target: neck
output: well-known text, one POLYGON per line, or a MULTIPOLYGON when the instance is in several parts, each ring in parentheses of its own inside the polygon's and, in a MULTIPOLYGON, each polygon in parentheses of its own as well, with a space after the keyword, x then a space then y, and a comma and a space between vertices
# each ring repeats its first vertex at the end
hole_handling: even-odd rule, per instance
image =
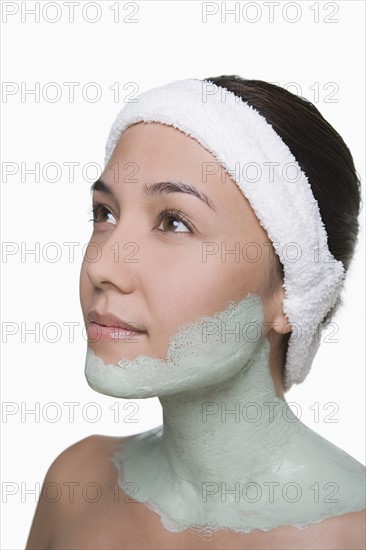
POLYGON ((163 409, 163 421, 161 442, 165 455, 174 468, 175 473, 182 479, 186 480, 199 493, 203 494, 211 487, 213 491, 222 482, 229 484, 233 481, 243 479, 259 469, 269 468, 273 458, 269 450, 278 445, 286 438, 289 424, 284 418, 284 406, 290 418, 291 414, 285 402, 277 397, 274 385, 269 370, 269 341, 265 339, 260 342, 247 365, 234 376, 220 383, 198 390, 159 398, 163 409))
MULTIPOLYGON (((137 436, 123 448, 122 455, 116 456, 114 462, 121 473, 120 482, 136 483, 137 499, 159 514, 164 525, 169 531, 180 531, 187 528, 198 529, 205 525, 212 529, 227 527, 237 530, 250 530, 250 523, 266 526, 280 524, 280 517, 261 515, 268 496, 256 502, 257 487, 272 490, 266 484, 280 485, 289 475, 286 462, 287 454, 291 454, 291 443, 297 451, 297 440, 302 426, 284 401, 277 396, 269 368, 269 341, 265 338, 257 343, 243 367, 231 377, 214 384, 159 398, 163 408, 163 425, 137 436), (257 520, 251 520, 253 512, 257 520)), ((282 509, 277 505, 271 509, 280 514, 282 509)))

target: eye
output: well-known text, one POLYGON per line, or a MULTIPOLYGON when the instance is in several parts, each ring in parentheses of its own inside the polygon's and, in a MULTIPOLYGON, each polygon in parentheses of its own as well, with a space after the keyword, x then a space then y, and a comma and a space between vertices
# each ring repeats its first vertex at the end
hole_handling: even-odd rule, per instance
MULTIPOLYGON (((184 215, 180 210, 166 208, 162 211, 158 213, 158 221, 161 225, 168 220, 169 221, 176 225, 171 225, 173 231, 172 231, 168 229, 168 232, 180 234, 178 233, 192 233, 193 231, 192 226, 184 215), (183 226, 187 229, 185 230, 174 231, 176 229, 183 226)), ((160 231, 166 232, 165 229, 156 228, 160 231)))
POLYGON ((110 221, 103 218, 106 216, 112 216, 114 220, 116 220, 115 219, 112 213, 102 204, 98 202, 95 202, 89 210, 89 215, 93 215, 93 217, 87 221, 93 222, 94 224, 106 222, 106 223, 110 223, 110 221))
MULTIPOLYGON (((185 233, 191 234, 194 231, 191 224, 180 210, 166 208, 158 214, 158 223, 164 226, 162 230, 159 226, 157 229, 163 232, 168 232, 179 235, 185 233), (170 227, 166 225, 167 221, 173 223, 170 227), (183 229, 176 231, 174 230, 179 228, 183 226, 183 229)), ((93 222, 94 224, 103 223, 111 223, 111 216, 116 222, 114 215, 101 203, 95 202, 89 210, 89 214, 94 216, 87 221, 93 222)))

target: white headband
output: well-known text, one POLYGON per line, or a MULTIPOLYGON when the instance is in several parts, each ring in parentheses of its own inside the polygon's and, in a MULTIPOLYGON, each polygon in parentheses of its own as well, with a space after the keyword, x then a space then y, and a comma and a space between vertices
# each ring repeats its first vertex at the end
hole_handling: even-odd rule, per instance
POLYGON ((229 173, 249 202, 261 225, 265 229, 284 268, 284 283, 285 295, 283 309, 292 327, 287 350, 284 385, 286 392, 294 384, 300 384, 309 372, 321 340, 322 321, 327 313, 334 305, 340 292, 345 274, 344 265, 329 252, 326 232, 318 206, 307 178, 289 149, 265 118, 235 94, 211 82, 197 79, 184 79, 151 89, 139 95, 134 102, 127 103, 117 116, 111 128, 106 145, 105 165, 107 165, 121 134, 130 126, 138 122, 158 122, 173 126, 193 138, 206 148, 229 173), (255 176, 248 177, 248 169, 255 169, 255 176))

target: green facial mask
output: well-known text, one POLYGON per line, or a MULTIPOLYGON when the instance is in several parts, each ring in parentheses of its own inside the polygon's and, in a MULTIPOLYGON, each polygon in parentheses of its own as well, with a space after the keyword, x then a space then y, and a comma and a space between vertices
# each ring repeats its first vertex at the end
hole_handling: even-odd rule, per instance
POLYGON ((134 499, 157 513, 167 530, 176 532, 190 529, 205 533, 227 528, 237 532, 247 532, 253 529, 270 530, 282 525, 291 525, 301 528, 329 517, 365 508, 365 468, 361 463, 302 424, 283 400, 277 397, 269 368, 269 340, 264 336, 264 314, 260 296, 249 294, 242 302, 229 302, 226 309, 210 317, 203 317, 196 322, 184 324, 170 340, 166 361, 148 356, 140 356, 133 360, 121 359, 117 365, 105 364, 89 347, 86 354, 85 374, 89 385, 99 393, 122 398, 144 398, 158 396, 163 407, 163 425, 135 436, 117 450, 112 460, 117 469, 121 488, 134 499))

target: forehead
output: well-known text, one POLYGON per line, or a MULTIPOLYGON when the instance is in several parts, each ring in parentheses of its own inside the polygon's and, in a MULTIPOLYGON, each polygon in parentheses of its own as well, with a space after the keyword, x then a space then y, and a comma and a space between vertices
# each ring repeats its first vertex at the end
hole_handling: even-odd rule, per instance
POLYGON ((120 138, 110 160, 109 164, 120 169, 125 169, 127 162, 135 163, 135 171, 148 182, 162 178, 180 178, 208 192, 222 193, 225 200, 225 188, 236 186, 223 167, 208 150, 203 147, 200 143, 177 128, 165 124, 154 122, 139 122, 127 128, 120 138))
POLYGON ((128 154, 140 154, 149 155, 153 157, 157 155, 160 161, 162 160, 162 155, 165 154, 164 160, 167 164, 180 161, 183 159, 191 164, 195 162, 199 164, 206 161, 207 162, 217 163, 215 157, 196 140, 179 129, 169 125, 157 122, 139 122, 127 128, 122 134, 116 147, 115 153, 128 154))

